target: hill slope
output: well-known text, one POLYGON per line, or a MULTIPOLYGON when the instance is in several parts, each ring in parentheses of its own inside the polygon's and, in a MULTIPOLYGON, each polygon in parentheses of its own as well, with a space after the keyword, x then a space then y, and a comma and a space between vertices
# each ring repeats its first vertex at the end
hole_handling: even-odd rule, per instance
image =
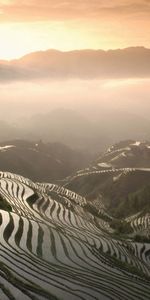
POLYGON ((42 184, 34 183, 30 180, 20 176, 9 173, 0 172, 0 197, 3 202, 3 209, 0 209, 0 228, 1 232, 0 241, 1 245, 0 258, 0 266, 1 272, 0 277, 1 297, 4 299, 31 299, 42 300, 46 299, 79 300, 77 299, 90 300, 99 299, 108 300, 130 299, 137 300, 148 300, 150 293, 150 268, 149 261, 150 245, 146 244, 127 241, 121 238, 115 238, 108 222, 101 218, 96 217, 91 213, 87 211, 87 202, 85 198, 68 190, 53 184, 42 184))
POLYGON ((80 152, 73 150, 66 146, 62 144, 58 143, 49 143, 45 144, 40 141, 36 142, 25 141, 21 140, 14 140, 3 143, 0 143, 0 168, 4 170, 24 175, 24 176, 32 178, 33 180, 44 181, 54 180, 63 178, 69 175, 76 170, 81 166, 85 166, 88 161, 90 160, 90 156, 84 155, 80 152))
POLYGON ((146 142, 123 141, 108 149, 108 151, 102 155, 88 167, 75 173, 64 181, 64 186, 86 197, 91 205, 93 206, 94 201, 102 202, 108 212, 112 214, 116 217, 128 217, 132 214, 149 212, 149 197, 150 169, 150 143, 146 142))

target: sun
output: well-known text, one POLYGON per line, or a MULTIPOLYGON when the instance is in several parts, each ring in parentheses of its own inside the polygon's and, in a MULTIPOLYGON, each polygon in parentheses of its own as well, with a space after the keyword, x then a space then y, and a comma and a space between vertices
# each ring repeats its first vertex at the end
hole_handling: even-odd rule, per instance
MULTIPOLYGON (((94 34, 93 30, 87 30, 87 26, 83 26, 80 24, 77 25, 72 22, 56 22, 42 22, 20 23, 6 23, 0 24, 0 34, 1 38, 0 55, 0 59, 5 59, 9 60, 17 58, 22 56, 28 53, 41 50, 54 49, 63 51, 67 51, 81 49, 89 49, 91 48, 96 49, 100 48, 105 49, 109 48, 108 41, 105 36, 97 39, 97 35, 94 34)), ((111 41, 111 47, 113 45, 111 41)))

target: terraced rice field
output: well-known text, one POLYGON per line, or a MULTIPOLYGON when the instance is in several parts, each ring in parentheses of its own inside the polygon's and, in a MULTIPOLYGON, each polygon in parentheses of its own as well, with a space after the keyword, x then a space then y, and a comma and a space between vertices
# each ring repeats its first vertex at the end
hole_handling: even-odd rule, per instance
POLYGON ((79 299, 86 300, 105 300, 109 299, 114 300, 146 300, 150 299, 150 244, 140 244, 116 239, 112 236, 107 222, 99 218, 99 227, 92 215, 88 215, 86 211, 86 199, 79 195, 62 187, 52 184, 45 184, 35 183, 23 177, 9 173, 0 172, 0 198, 11 207, 11 210, 0 209, 0 299, 5 300, 11 299, 24 300, 39 300, 50 299, 75 300, 79 299))

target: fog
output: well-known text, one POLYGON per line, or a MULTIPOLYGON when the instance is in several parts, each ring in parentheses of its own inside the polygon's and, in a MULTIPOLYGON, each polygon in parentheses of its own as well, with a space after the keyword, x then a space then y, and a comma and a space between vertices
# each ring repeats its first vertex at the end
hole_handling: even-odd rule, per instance
POLYGON ((20 118, 27 118, 39 113, 46 113, 58 108, 73 109, 85 115, 90 118, 93 116, 98 115, 102 110, 108 112, 118 110, 149 118, 150 106, 150 79, 127 79, 125 80, 78 80, 48 81, 18 82, 0 85, 0 118, 6 121, 9 120, 15 121, 20 118))
POLYGON ((98 152, 103 150, 111 144, 120 140, 129 139, 139 139, 144 140, 150 138, 150 123, 149 119, 150 103, 150 50, 143 47, 132 47, 127 49, 106 51, 98 50, 88 50, 64 52, 53 50, 41 51, 29 54, 19 59, 0 62, 0 121, 0 140, 20 139, 41 140, 48 142, 62 142, 70 147, 93 152, 98 152))
POLYGON ((150 109, 150 79, 95 80, 89 80, 69 79, 67 80, 39 80, 28 82, 16 82, 1 84, 0 89, 1 99, 0 120, 6 123, 1 123, 0 138, 1 141, 15 138, 32 139, 41 139, 45 141, 64 143, 73 148, 84 148, 90 151, 98 151, 102 150, 112 143, 129 138, 136 139, 150 139, 149 115, 150 109))

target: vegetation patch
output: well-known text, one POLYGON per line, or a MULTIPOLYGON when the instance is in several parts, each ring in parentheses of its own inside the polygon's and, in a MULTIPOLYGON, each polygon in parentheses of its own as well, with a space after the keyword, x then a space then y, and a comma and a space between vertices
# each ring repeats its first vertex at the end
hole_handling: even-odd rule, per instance
POLYGON ((39 196, 37 192, 35 191, 34 190, 34 194, 33 194, 29 197, 26 199, 26 202, 30 205, 28 206, 32 206, 39 198, 39 196))
POLYGON ((2 196, 1 194, 0 197, 0 209, 3 210, 10 212, 12 211, 12 207, 11 206, 2 196))
POLYGON ((113 219, 110 223, 111 229, 112 227, 115 231, 115 234, 129 234, 133 232, 133 230, 130 224, 123 220, 115 219, 113 219))
POLYGON ((124 218, 135 214, 141 211, 146 212, 150 211, 150 183, 139 190, 133 193, 129 193, 126 197, 121 197, 119 203, 118 201, 118 205, 115 205, 115 207, 112 206, 109 210, 115 217, 120 218, 124 218))
POLYGON ((144 271, 138 269, 138 268, 126 262, 124 262, 120 260, 115 257, 111 257, 111 258, 114 262, 116 266, 117 266, 125 271, 137 276, 148 281, 150 281, 150 277, 146 274, 142 272, 144 271))
POLYGON ((150 243, 150 236, 140 235, 137 234, 135 235, 133 240, 136 242, 143 243, 150 243))

